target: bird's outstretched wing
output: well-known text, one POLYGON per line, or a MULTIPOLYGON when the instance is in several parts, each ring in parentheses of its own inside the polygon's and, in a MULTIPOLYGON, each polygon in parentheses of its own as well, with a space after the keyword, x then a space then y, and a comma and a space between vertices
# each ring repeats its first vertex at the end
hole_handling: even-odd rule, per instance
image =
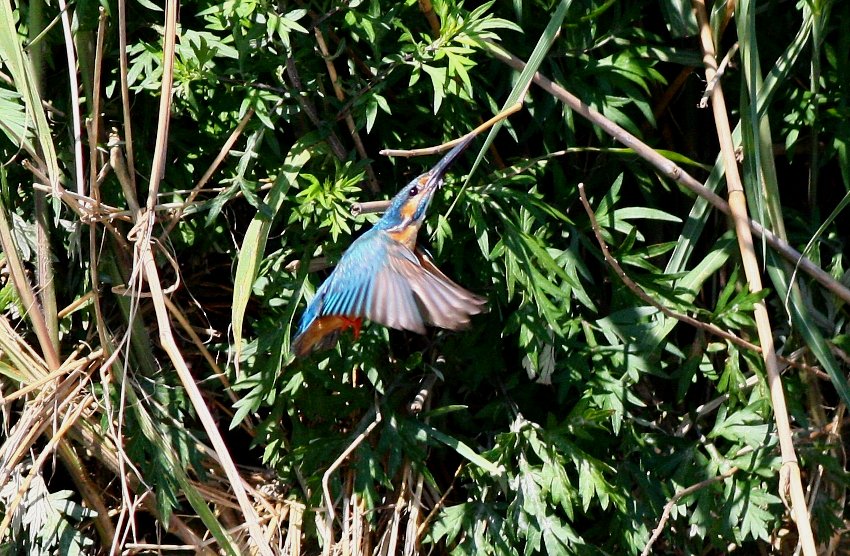
POLYGON ((414 253, 401 245, 391 247, 388 263, 376 276, 372 315, 367 315, 369 319, 388 326, 423 332, 425 323, 446 329, 459 330, 468 327, 471 315, 486 311, 486 300, 459 286, 439 270, 424 251, 417 249, 414 253), (395 302, 399 297, 405 299, 404 303, 395 302))
POLYGON ((303 317, 293 346, 305 352, 311 350, 314 344, 319 348, 332 345, 338 331, 336 316, 346 317, 338 322, 344 325, 351 320, 364 317, 388 327, 424 333, 426 324, 453 330, 463 329, 469 325, 470 316, 486 311, 486 300, 466 290, 452 281, 436 267, 427 254, 420 250, 412 251, 380 231, 374 229, 355 241, 324 284, 320 287, 303 317))

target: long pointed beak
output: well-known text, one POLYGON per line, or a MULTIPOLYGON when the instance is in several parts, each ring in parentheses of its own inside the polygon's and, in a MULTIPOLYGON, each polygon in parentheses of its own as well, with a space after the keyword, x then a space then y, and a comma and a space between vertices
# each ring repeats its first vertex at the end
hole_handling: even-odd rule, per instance
POLYGON ((469 134, 459 143, 454 147, 429 171, 428 180, 428 187, 440 186, 447 171, 451 165, 475 138, 475 134, 469 134))

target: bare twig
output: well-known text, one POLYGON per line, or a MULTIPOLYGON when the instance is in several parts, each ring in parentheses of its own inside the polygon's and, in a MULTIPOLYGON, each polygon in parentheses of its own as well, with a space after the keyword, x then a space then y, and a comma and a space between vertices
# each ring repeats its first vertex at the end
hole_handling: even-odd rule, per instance
POLYGON ((453 479, 452 484, 449 486, 417 529, 417 539, 421 538, 427 527, 433 519, 442 508, 446 500, 454 487, 454 483, 460 475, 465 466, 464 464, 460 464, 456 470, 453 479))
POLYGON ((517 102, 499 113, 480 125, 470 132, 461 137, 438 146, 418 149, 403 150, 389 149, 383 149, 378 153, 386 156, 407 157, 422 156, 436 154, 444 152, 450 149, 471 135, 477 135, 520 110, 523 106, 522 102, 517 102))
POLYGON ((378 213, 384 212, 392 202, 389 200, 382 200, 380 201, 357 202, 352 204, 350 209, 352 216, 356 217, 363 214, 378 213))
MULTIPOLYGON (((296 100, 313 125, 318 129, 321 127, 321 120, 319 117, 318 112, 312 100, 309 95, 305 94, 298 70, 294 60, 291 56, 287 56, 286 61, 286 73, 292 85, 296 90, 298 94, 294 95, 296 100)), ((347 158, 346 150, 334 130, 330 129, 327 135, 326 141, 334 154, 338 160, 343 161, 347 158)), ((348 109, 347 105, 343 107, 343 113, 347 113, 348 109)))
POLYGON ((724 57, 715 74, 709 83, 708 83, 699 103, 699 108, 706 108, 708 105, 709 99, 720 80, 725 72, 725 71, 739 47, 739 43, 737 41, 728 51, 724 57))
POLYGON ((709 486, 714 483, 723 481, 730 477, 739 471, 738 467, 733 467, 722 474, 697 483, 678 492, 665 504, 662 515, 657 526, 653 531, 652 535, 640 556, 648 556, 653 545, 663 531, 670 514, 672 510, 680 499, 709 486))
POLYGON ((599 244, 606 262, 610 265, 617 275, 630 290, 642 300, 661 311, 664 315, 691 325, 723 338, 740 347, 750 350, 761 352, 760 347, 714 325, 710 323, 705 323, 687 315, 672 310, 656 301, 639 287, 626 273, 610 253, 606 243, 601 235, 601 230, 586 196, 583 183, 579 183, 578 188, 581 201, 589 217, 594 234, 599 244))
POLYGON ((221 382, 224 389, 232 401, 235 403, 239 400, 233 392, 231 384, 226 375, 218 365, 212 355, 206 347, 203 342, 191 326, 188 320, 174 303, 167 297, 163 297, 165 303, 171 314, 178 322, 208 363, 215 377, 221 382))

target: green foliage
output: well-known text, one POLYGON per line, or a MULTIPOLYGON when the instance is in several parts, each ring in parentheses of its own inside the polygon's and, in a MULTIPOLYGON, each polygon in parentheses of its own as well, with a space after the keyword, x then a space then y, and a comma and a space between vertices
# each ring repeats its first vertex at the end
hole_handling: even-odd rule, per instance
MULTIPOLYGON (((290 2, 189 0, 181 2, 165 180, 160 184, 161 234, 175 205, 194 198, 156 256, 163 274, 180 286, 172 296, 197 333, 210 331, 204 349, 180 331, 179 342, 239 464, 273 475, 284 487, 276 503, 305 508, 302 524, 278 529, 300 535, 305 554, 325 547, 326 481, 336 513, 332 535, 359 530, 377 552, 398 553, 403 541, 427 554, 640 554, 671 499, 693 484, 702 488, 675 500, 653 554, 753 553, 774 546, 793 550, 783 533, 793 525, 777 495, 780 460, 761 354, 665 315, 659 304, 755 342, 754 307, 767 302, 779 352, 795 363, 782 374, 805 477, 823 481, 812 503, 816 535, 824 541, 847 531, 845 489, 850 485, 837 440, 823 433, 841 415, 850 335, 845 302, 758 242, 770 288, 753 295, 744 281, 735 239, 725 221, 614 139, 532 85, 519 112, 457 162, 434 200, 419 239, 448 277, 488 299, 490 311, 460 333, 430 329, 424 337, 366 323, 358 340, 344 332, 337 347, 296 361, 289 345, 303 307, 353 240, 376 221, 377 215, 352 216, 350 203, 388 198, 436 159, 387 158, 379 149, 431 146, 470 132, 521 93, 527 80, 488 54, 496 42, 722 194, 723 178, 710 113, 696 108, 705 86, 689 1, 433 2, 432 21, 416 1, 290 2), (600 234, 626 273, 655 303, 634 294, 607 263, 576 191, 584 183, 600 234), (208 367, 207 348, 227 376, 221 382, 208 367), (219 161, 220 149, 242 122, 245 126, 219 161), (189 193, 213 164, 216 169, 200 191, 189 193)), ((124 496, 117 477, 133 472, 139 495, 156 495, 150 510, 165 533, 169 516, 199 515, 181 522, 228 545, 220 512, 197 485, 219 477, 194 411, 159 344, 148 298, 121 295, 134 276, 132 227, 125 214, 83 223, 65 204, 50 208, 49 251, 37 242, 38 204, 27 166, 10 164, 3 194, 17 251, 34 281, 39 260, 54 262, 59 306, 85 298, 98 278, 98 312, 92 302, 61 317, 60 358, 105 339, 103 377, 92 388, 98 403, 85 434, 71 434, 69 443, 106 442, 119 427, 128 470, 116 471, 84 449, 110 504, 124 496)), ((743 154, 742 167, 753 216, 847 285, 845 211, 850 183, 847 83, 850 9, 844 3, 739 4, 718 45, 740 42, 740 59, 721 80, 743 154)), ((0 0, 0 57, 7 79, 0 87, 0 147, 4 160, 27 160, 74 191, 75 160, 63 42, 58 26, 42 38, 56 82, 40 89, 21 53, 29 8, 0 0)), ((136 183, 140 196, 151 173, 163 70, 162 9, 150 1, 128 6, 128 54, 136 183)), ((81 494, 43 483, 30 490, 13 525, 8 553, 81 553, 96 544, 81 494)), ((101 126, 123 130, 116 32, 110 18, 106 40, 101 126)), ((16 328, 30 332, 25 308, 12 279, 0 286, 0 307, 16 328)), ((0 363, 4 396, 29 380, 5 343, 0 363)), ((114 172, 103 170, 100 196, 105 205, 129 209, 114 172)), ((97 29, 88 20, 76 32, 83 52, 97 29)), ((79 64, 83 90, 92 85, 91 62, 79 64)), ((2 417, 12 423, 27 405, 18 399, 2 417)), ((723 27, 724 2, 711 13, 714 33, 723 27)), ((5 511, 17 487, 11 481, 0 493, 5 511)))

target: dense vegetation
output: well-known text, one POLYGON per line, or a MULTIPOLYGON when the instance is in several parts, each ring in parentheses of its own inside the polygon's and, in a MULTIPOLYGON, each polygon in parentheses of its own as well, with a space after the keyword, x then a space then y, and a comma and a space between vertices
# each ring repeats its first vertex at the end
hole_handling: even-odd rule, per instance
POLYGON ((0 448, 0 539, 4 555, 194 549, 214 553, 259 553, 660 554, 791 553, 807 533, 798 498, 788 448, 795 448, 815 542, 829 555, 847 551, 847 473, 842 432, 849 390, 845 206, 849 198, 850 4, 825 0, 720 2, 708 8, 706 27, 723 68, 709 102, 700 27, 688 1, 466 2, 452 0, 324 2, 206 1, 162 1, 0 2, 0 243, 3 251, 0 368, 3 438, 0 448), (335 349, 295 360, 289 348, 299 314, 346 247, 379 216, 352 213, 352 203, 386 199, 438 159, 382 156, 378 151, 435 146, 465 134, 519 100, 523 108, 482 136, 453 167, 419 236, 442 271, 488 301, 490 310, 461 333, 430 329, 425 337, 368 323, 358 339, 346 332, 335 349), (737 165, 756 232, 752 246, 736 239, 748 222, 721 201, 737 182, 737 165), (767 385, 779 369, 786 408, 767 385), (564 88, 531 83, 532 69, 564 88), (530 64, 522 74, 507 52, 530 64))

